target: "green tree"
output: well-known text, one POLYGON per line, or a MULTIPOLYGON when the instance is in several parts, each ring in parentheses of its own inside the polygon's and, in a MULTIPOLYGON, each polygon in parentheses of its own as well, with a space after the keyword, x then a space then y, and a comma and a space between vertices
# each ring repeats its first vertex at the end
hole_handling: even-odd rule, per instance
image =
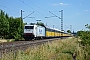
POLYGON ((90 30, 90 25, 87 24, 84 26, 90 30))
POLYGON ((22 23, 25 25, 27 25, 27 23, 22 23))
POLYGON ((69 33, 71 33, 71 31, 69 30, 66 31, 69 33))
POLYGON ((23 24, 21 18, 16 18, 10 17, 9 22, 10 27, 9 31, 10 35, 9 33, 9 38, 15 38, 17 40, 21 38, 22 37, 24 36, 22 36, 23 32, 23 24))
POLYGON ((78 34, 76 35, 81 37, 84 33, 84 31, 80 30, 82 31, 78 31, 77 33, 78 34))
POLYGON ((7 18, 5 16, 5 11, 4 13, 1 9, 0 16, 0 36, 6 37, 8 35, 9 29, 9 22, 7 18))
POLYGON ((40 22, 37 22, 36 26, 37 25, 44 26, 45 27, 44 23, 40 22))
POLYGON ((14 29, 13 31, 14 27, 13 29, 14 24, 13 20, 15 19, 13 17, 9 17, 9 32, 8 37, 9 39, 14 38, 13 35, 14 29))
POLYGON ((18 39, 24 37, 22 36, 23 34, 23 30, 24 26, 23 22, 21 18, 17 18, 9 17, 9 16, 7 13, 5 14, 6 13, 1 10, 0 11, 0 36, 3 36, 5 38, 13 39, 11 38, 18 40, 18 39))

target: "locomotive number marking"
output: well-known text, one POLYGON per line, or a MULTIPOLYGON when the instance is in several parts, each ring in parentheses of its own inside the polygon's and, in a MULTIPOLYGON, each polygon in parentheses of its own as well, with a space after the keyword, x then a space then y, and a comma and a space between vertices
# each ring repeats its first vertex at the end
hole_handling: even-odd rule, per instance
POLYGON ((42 34, 42 29, 39 29, 39 33, 42 34))

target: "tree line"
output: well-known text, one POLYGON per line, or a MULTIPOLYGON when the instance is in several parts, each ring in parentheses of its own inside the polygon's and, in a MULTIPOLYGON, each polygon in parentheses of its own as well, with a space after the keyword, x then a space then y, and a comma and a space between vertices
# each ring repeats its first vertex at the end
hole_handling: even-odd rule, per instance
POLYGON ((11 17, 6 13, 2 10, 0 10, 0 37, 7 39, 13 39, 17 40, 21 38, 22 38, 23 32, 23 25, 24 27, 22 19, 20 17, 18 18, 11 17))

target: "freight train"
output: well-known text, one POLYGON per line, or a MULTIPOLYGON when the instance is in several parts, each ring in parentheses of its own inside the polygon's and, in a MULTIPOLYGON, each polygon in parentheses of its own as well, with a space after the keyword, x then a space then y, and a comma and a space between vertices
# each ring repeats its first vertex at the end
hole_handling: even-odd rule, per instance
POLYGON ((66 37, 71 36, 71 34, 65 33, 64 32, 54 28, 44 27, 46 26, 34 25, 25 25, 24 28, 24 35, 23 35, 25 40, 32 39, 38 39, 47 38, 51 38, 62 37, 66 37))

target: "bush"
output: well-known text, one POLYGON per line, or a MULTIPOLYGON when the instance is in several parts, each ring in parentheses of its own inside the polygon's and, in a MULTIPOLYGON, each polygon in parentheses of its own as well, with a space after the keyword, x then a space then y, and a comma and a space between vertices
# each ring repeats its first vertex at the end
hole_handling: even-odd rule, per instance
POLYGON ((81 43, 82 45, 86 45, 89 44, 90 46, 90 31, 78 31, 77 34, 80 38, 82 40, 81 43))
POLYGON ((79 39, 83 40, 81 42, 82 47, 83 45, 84 55, 85 60, 89 60, 90 59, 90 26, 87 24, 85 25, 87 29, 88 27, 89 30, 85 31, 79 31, 77 32, 77 36, 81 38, 79 39))

